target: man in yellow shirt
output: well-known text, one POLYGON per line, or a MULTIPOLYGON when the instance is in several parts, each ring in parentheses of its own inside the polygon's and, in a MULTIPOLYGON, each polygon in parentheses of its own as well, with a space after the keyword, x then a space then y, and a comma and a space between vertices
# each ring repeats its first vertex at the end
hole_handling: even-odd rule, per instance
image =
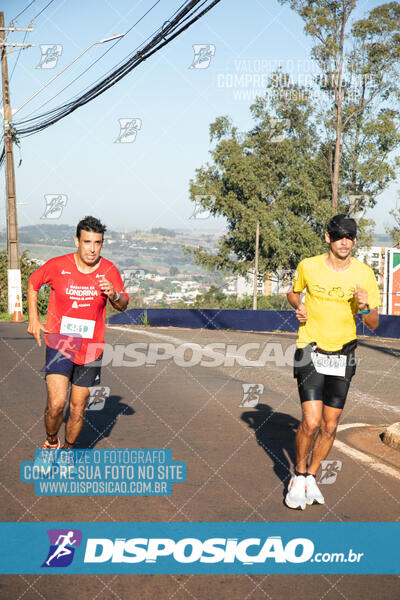
POLYGON ((341 213, 330 219, 324 239, 329 245, 329 253, 305 259, 300 262, 294 277, 292 290, 287 295, 288 300, 296 311, 296 316, 300 323, 294 360, 294 376, 297 380, 302 409, 302 420, 296 436, 296 463, 295 474, 291 479, 285 501, 288 507, 305 510, 306 504, 324 504, 325 500, 316 483, 315 476, 322 460, 326 459, 334 441, 337 427, 346 399, 351 379, 355 373, 356 363, 354 353, 357 343, 355 317, 360 310, 364 322, 370 329, 375 330, 379 323, 378 307, 380 303, 379 291, 375 275, 370 267, 350 255, 356 242, 357 229, 355 220, 341 213), (305 289, 304 304, 300 295, 305 289), (311 453, 310 463, 306 463, 311 453))

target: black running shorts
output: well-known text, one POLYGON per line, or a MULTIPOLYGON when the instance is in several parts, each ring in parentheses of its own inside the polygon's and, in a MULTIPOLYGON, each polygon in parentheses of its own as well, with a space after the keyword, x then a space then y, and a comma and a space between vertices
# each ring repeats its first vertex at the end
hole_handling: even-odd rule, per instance
POLYGON ((102 355, 96 361, 83 365, 74 364, 70 359, 60 352, 47 346, 46 349, 46 363, 42 371, 44 371, 46 375, 51 374, 60 374, 66 376, 74 385, 82 387, 90 387, 100 384, 101 366, 102 355))
POLYGON ((357 344, 357 340, 353 340, 343 346, 343 348, 333 353, 327 352, 317 348, 315 344, 310 344, 303 348, 298 348, 295 353, 294 358, 294 376, 297 380, 298 388, 301 402, 316 400, 322 400, 325 405, 343 410, 351 380, 356 370, 355 349, 357 344), (348 357, 344 376, 325 375, 317 372, 312 361, 311 356, 312 349, 326 355, 333 355, 344 354, 348 357))

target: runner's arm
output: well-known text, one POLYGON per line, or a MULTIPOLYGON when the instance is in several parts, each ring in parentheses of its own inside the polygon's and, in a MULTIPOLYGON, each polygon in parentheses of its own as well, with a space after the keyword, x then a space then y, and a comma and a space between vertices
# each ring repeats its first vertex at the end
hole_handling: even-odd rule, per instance
POLYGON ((362 314, 363 321, 369 329, 374 330, 379 326, 379 317, 377 305, 377 301, 379 300, 378 290, 374 274, 372 275, 375 286, 370 285, 371 289, 369 293, 367 289, 362 288, 358 283, 354 292, 354 296, 358 305, 359 311, 370 310, 370 312, 366 314, 362 314), (368 301, 370 300, 373 304, 375 308, 370 308, 368 301), (376 290, 373 288, 376 287, 376 290))
POLYGON ((104 275, 100 283, 101 290, 106 294, 110 302, 114 308, 121 312, 125 311, 129 302, 129 299, 124 291, 118 292, 118 286, 122 291, 123 285, 122 280, 118 274, 119 281, 114 281, 112 282, 104 277, 104 275))
POLYGON ((296 316, 300 323, 305 323, 308 318, 307 310, 305 306, 301 300, 301 292, 295 292, 292 288, 287 294, 287 298, 289 302, 296 312, 296 316))
POLYGON ((128 305, 128 299, 125 295, 121 294, 117 302, 114 302, 110 297, 109 299, 112 306, 121 312, 125 311, 128 305))
POLYGON ((287 293, 287 298, 292 307, 296 310, 302 304, 301 299, 301 293, 299 292, 294 292, 292 287, 292 289, 287 293))
POLYGON ((41 330, 46 331, 45 326, 40 322, 38 314, 37 305, 37 292, 34 288, 31 282, 29 280, 27 289, 28 311, 28 325, 27 332, 31 335, 36 339, 39 346, 41 346, 41 330))
POLYGON ((370 313, 363 315, 362 314, 364 324, 369 328, 369 329, 374 330, 378 327, 379 323, 379 318, 378 309, 374 308, 370 310, 370 313))

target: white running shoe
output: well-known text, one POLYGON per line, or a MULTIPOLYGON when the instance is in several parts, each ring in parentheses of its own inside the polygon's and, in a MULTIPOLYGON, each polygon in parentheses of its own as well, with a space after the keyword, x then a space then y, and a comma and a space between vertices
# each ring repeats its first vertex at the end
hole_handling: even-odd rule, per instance
POLYGON ((314 475, 308 475, 306 478, 306 501, 308 505, 317 504, 324 504, 325 502, 324 498, 321 492, 316 483, 314 475))
POLYGON ((293 475, 290 481, 287 494, 285 500, 286 505, 290 508, 294 509, 298 509, 305 510, 306 506, 306 477, 303 475, 293 475))

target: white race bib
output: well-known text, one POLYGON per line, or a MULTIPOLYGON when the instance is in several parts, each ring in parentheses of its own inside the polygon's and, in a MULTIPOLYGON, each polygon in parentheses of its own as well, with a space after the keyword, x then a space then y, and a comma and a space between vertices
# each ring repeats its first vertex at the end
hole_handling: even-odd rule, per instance
POLYGON ((345 355, 329 355, 323 354, 316 352, 311 352, 311 358, 315 369, 318 373, 326 375, 331 375, 344 377, 346 372, 347 356, 345 355))
POLYGON ((60 331, 60 334, 90 339, 94 338, 93 337, 95 325, 96 321, 91 320, 62 316, 60 331))

